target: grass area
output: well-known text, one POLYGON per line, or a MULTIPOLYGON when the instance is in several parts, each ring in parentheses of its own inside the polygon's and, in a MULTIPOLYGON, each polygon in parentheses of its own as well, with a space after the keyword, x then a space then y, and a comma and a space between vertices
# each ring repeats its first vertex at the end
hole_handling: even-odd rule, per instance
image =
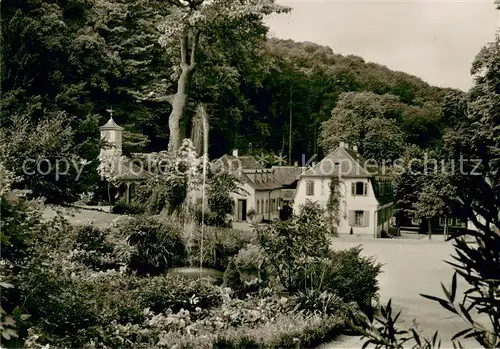
POLYGON ((54 206, 46 206, 43 212, 42 217, 47 220, 55 217, 60 214, 71 222, 76 224, 90 222, 99 227, 105 227, 109 225, 113 220, 121 215, 113 214, 108 212, 100 211, 96 209, 89 209, 68 207, 54 206))

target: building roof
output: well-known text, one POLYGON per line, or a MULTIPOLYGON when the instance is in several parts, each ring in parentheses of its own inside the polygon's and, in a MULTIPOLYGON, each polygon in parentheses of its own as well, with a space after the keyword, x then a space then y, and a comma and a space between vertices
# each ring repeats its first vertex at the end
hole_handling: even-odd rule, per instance
POLYGON ((123 130, 123 128, 115 123, 115 122, 111 116, 110 118, 106 124, 100 127, 101 130, 123 130))
POLYGON ((277 189, 281 188, 281 185, 275 182, 250 182, 252 183, 248 183, 252 186, 257 190, 270 190, 277 189))
POLYGON ((296 181, 302 173, 306 171, 307 167, 284 166, 272 166, 272 170, 274 173, 274 181, 282 185, 289 185, 296 181))
POLYGON ((358 153, 351 149, 348 149, 344 147, 338 147, 321 161, 304 172, 301 176, 310 177, 338 177, 338 176, 350 178, 368 178, 373 177, 380 172, 378 165, 365 159, 358 153))
POLYGON ((263 169, 265 168, 252 156, 238 156, 228 155, 224 155, 218 159, 223 165, 228 167, 230 166, 234 169, 263 169))
POLYGON ((271 190, 281 188, 281 184, 275 181, 272 176, 272 171, 269 169, 255 169, 253 170, 240 171, 241 178, 243 181, 251 186, 256 190, 271 190))

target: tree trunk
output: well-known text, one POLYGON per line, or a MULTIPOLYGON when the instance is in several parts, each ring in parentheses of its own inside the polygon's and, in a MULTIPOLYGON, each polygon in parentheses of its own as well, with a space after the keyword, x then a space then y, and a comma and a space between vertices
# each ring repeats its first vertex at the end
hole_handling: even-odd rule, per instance
POLYGON ((444 233, 444 240, 446 241, 448 233, 448 229, 447 220, 448 222, 447 218, 445 218, 444 233))
POLYGON ((196 51, 198 46, 200 35, 200 31, 193 33, 191 43, 191 52, 188 56, 189 34, 187 31, 180 40, 181 61, 180 65, 181 71, 177 84, 177 90, 174 96, 170 99, 172 110, 168 120, 169 130, 169 136, 168 151, 176 151, 180 146, 181 140, 180 121, 184 114, 186 109, 189 96, 189 88, 193 71, 196 65, 196 51))
POLYGON ((430 241, 432 236, 431 227, 431 221, 429 218, 427 221, 428 235, 430 241))
POLYGON ((182 66, 182 71, 177 84, 177 91, 173 98, 172 103, 172 110, 170 114, 168 122, 169 128, 169 139, 168 150, 173 151, 177 150, 180 146, 181 138, 180 121, 183 116, 186 109, 188 98, 188 89, 190 82, 191 73, 188 68, 190 67, 182 66))

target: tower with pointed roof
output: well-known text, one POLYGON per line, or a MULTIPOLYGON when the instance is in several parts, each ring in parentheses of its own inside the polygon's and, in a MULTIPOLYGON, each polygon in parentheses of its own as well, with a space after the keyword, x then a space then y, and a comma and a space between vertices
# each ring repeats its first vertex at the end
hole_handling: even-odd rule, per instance
POLYGON ((106 146, 101 148, 101 154, 111 150, 112 151, 116 148, 121 156, 122 150, 122 138, 123 128, 116 124, 113 118, 112 111, 111 109, 110 114, 110 118, 106 124, 100 127, 100 132, 101 140, 106 146))

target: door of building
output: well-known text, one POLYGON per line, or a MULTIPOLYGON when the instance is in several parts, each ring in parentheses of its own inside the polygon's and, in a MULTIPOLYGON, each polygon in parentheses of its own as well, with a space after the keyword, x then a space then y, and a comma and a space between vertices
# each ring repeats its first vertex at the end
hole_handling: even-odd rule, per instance
POLYGON ((246 199, 238 199, 237 210, 237 220, 240 221, 246 221, 247 217, 246 218, 247 207, 247 203, 246 199))

